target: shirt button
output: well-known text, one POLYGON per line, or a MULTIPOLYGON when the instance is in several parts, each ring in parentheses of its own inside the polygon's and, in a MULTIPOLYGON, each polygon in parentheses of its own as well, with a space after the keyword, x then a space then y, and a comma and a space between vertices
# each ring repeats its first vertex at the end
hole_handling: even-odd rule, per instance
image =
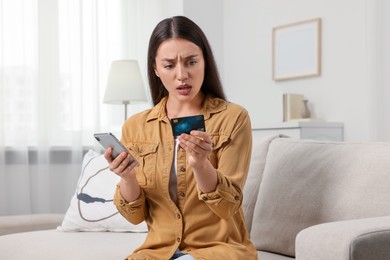
POLYGON ((181 240, 181 238, 179 237, 177 237, 177 242, 180 242, 181 240))
POLYGON ((177 219, 180 219, 181 217, 181 215, 180 214, 176 214, 177 219))
POLYGON ((233 198, 236 200, 240 200, 240 195, 239 197, 238 195, 233 198))
POLYGON ((181 172, 185 172, 186 170, 187 169, 183 166, 181 166, 180 169, 181 172))
POLYGON ((203 196, 202 198, 204 201, 208 200, 208 197, 207 196, 203 196))
POLYGON ((182 198, 183 196, 184 198, 185 194, 184 192, 180 192, 179 194, 182 198))

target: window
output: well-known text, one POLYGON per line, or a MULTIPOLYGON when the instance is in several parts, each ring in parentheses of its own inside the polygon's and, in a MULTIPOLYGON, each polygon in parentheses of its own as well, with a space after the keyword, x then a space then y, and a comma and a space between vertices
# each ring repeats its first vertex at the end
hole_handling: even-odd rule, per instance
POLYGON ((0 146, 57 146, 90 145, 94 143, 91 133, 107 128, 120 128, 123 118, 122 108, 111 107, 102 103, 108 70, 112 60, 123 58, 124 43, 122 38, 126 30, 122 21, 120 0, 0 0, 0 146))

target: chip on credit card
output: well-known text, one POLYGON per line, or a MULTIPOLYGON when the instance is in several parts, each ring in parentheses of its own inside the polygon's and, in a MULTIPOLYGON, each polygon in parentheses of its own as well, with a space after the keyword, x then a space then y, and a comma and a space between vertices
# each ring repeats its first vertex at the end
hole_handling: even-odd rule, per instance
POLYGON ((171 119, 171 123, 173 131, 173 136, 178 136, 184 133, 191 134, 189 133, 193 130, 197 130, 205 132, 205 128, 204 117, 203 115, 194 115, 196 116, 192 116, 173 118, 171 119))

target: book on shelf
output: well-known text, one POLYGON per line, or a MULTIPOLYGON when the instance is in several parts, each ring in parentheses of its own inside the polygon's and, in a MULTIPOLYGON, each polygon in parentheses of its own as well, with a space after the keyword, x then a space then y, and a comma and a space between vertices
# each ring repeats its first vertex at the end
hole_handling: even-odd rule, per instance
POLYGON ((305 95, 300 94, 287 93, 283 94, 283 121, 285 122, 294 120, 302 118, 301 117, 301 112, 303 104, 304 96, 305 95))

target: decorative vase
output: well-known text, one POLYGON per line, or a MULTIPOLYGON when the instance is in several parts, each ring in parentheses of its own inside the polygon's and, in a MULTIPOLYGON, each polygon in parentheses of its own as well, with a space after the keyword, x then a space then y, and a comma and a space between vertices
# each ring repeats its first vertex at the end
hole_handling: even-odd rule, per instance
POLYGON ((308 100, 304 99, 306 100, 303 100, 303 102, 301 112, 301 118, 310 118, 311 114, 311 113, 308 107, 308 100))

